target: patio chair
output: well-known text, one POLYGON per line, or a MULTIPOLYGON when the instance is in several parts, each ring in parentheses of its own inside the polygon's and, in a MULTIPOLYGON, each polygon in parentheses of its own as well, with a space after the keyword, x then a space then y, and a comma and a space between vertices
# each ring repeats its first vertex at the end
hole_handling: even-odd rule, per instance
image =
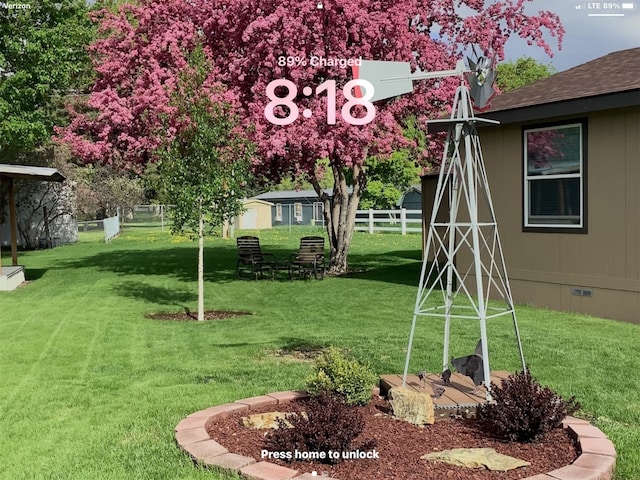
POLYGON ((242 271, 249 272, 257 281, 258 277, 264 278, 265 269, 269 271, 271 278, 274 278, 277 267, 276 257, 272 254, 262 252, 258 237, 252 236, 241 236, 237 238, 238 256, 237 265, 236 269, 238 278, 242 278, 242 271))
POLYGON ((288 264, 289 270, 289 278, 292 279, 295 272, 299 278, 305 278, 313 274, 315 279, 323 279, 325 274, 324 238, 317 236, 308 236, 300 238, 300 246, 298 252, 291 254, 288 264))

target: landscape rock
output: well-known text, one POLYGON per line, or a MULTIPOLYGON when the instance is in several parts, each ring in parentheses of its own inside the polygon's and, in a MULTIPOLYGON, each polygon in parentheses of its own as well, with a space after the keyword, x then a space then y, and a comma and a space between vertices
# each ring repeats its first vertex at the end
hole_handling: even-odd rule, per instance
MULTIPOLYGON (((276 412, 271 412, 259 414, 254 414, 242 417, 241 420, 242 425, 247 428, 258 429, 279 429, 278 419, 282 419, 289 428, 291 425, 286 419, 291 416, 295 416, 295 413, 289 413, 274 411, 276 412)), ((306 413, 301 414, 306 418, 306 413)))
POLYGON ((460 448, 427 454, 420 458, 470 468, 480 468, 485 467, 490 470, 499 471, 505 471, 527 466, 531 463, 501 454, 490 448, 460 448))
POLYGON ((388 398, 393 410, 393 414, 395 418, 420 426, 427 424, 433 424, 435 420, 433 400, 429 394, 422 392, 417 392, 401 387, 394 387, 388 391, 388 398))

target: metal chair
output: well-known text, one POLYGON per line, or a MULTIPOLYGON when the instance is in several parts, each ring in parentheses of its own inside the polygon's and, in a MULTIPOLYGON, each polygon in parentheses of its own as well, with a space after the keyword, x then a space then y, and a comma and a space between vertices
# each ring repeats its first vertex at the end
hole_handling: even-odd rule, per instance
POLYGON ((275 277, 275 273, 277 269, 277 261, 275 255, 262 252, 258 237, 252 236, 241 236, 237 238, 238 257, 236 269, 238 278, 242 278, 241 272, 245 271, 249 272, 257 281, 258 277, 264 278, 265 269, 268 270, 272 279, 275 277))
POLYGON ((300 238, 300 247, 297 253, 291 254, 288 264, 289 278, 292 279, 295 271, 299 278, 305 278, 313 274, 315 279, 323 279, 325 274, 324 238, 317 236, 309 236, 300 238))

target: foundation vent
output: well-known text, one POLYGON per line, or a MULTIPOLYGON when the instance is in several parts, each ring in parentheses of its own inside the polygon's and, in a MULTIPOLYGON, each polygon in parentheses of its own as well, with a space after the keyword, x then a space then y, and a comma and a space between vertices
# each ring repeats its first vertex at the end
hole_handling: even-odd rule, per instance
POLYGON ((576 296, 592 297, 593 293, 592 289, 576 288, 572 288, 571 293, 576 296))

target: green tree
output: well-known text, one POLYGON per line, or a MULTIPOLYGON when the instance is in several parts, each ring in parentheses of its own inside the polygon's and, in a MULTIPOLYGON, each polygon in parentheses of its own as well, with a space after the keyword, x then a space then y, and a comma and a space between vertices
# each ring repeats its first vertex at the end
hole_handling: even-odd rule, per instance
POLYGON ((244 187, 248 180, 252 147, 237 128, 237 121, 232 104, 223 100, 224 92, 220 86, 205 87, 204 83, 207 76, 208 65, 202 48, 197 48, 191 56, 191 66, 181 75, 174 100, 181 118, 188 125, 179 131, 171 142, 159 151, 160 156, 159 175, 166 200, 172 204, 173 233, 184 232, 198 240, 198 321, 204 320, 204 238, 215 229, 240 213, 242 209, 240 200, 244 195, 244 187))
POLYGON ((557 72, 552 65, 546 65, 538 62, 534 59, 530 57, 523 57, 511 62, 499 63, 497 67, 497 74, 496 83, 502 92, 510 91, 528 84, 532 83, 537 80, 547 77, 557 72))
MULTIPOLYGON (((297 189, 302 190, 310 190, 314 188, 312 184, 307 180, 305 173, 284 178, 278 183, 274 184, 270 184, 267 178, 262 179, 264 184, 271 187, 271 189, 278 191, 293 190, 297 189)), ((329 168, 329 162, 327 158, 316 161, 316 168, 318 179, 318 183, 321 189, 332 189, 333 187, 334 181, 331 175, 326 173, 329 168)))
POLYGON ((420 183, 419 175, 421 170, 416 159, 421 158, 421 153, 427 150, 427 140, 425 132, 414 115, 406 119, 403 134, 409 146, 393 152, 389 158, 382 161, 376 157, 368 158, 366 163, 367 181, 360 203, 360 209, 390 209, 394 208, 402 195, 412 184, 420 183))
POLYGON ((92 69, 86 48, 95 36, 95 28, 88 19, 86 2, 82 0, 40 0, 26 4, 30 8, 0 8, 0 156, 4 161, 19 162, 24 155, 47 143, 51 137, 53 126, 63 124, 65 115, 61 108, 64 97, 71 92, 80 92, 92 79, 92 69))
POLYGON ((114 170, 111 166, 105 165, 90 164, 82 166, 74 165, 67 177, 75 183, 75 212, 78 219, 83 220, 88 220, 113 216, 119 211, 121 219, 125 221, 133 213, 133 206, 147 203, 143 179, 134 175, 130 172, 114 170))
POLYGON ((411 158, 411 153, 407 148, 393 153, 388 160, 380 161, 376 158, 369 158, 366 165, 368 178, 367 183, 360 202, 360 209, 394 209, 400 198, 410 185, 419 182, 419 169, 411 158))

